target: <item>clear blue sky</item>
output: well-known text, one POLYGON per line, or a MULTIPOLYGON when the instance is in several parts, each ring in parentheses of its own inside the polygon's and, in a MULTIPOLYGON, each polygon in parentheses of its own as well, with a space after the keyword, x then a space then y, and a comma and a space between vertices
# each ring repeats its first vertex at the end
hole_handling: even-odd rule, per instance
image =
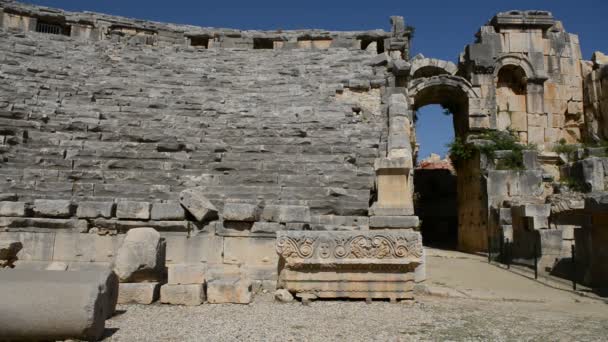
MULTIPOLYGON (((412 53, 422 53, 426 56, 455 61, 466 44, 472 42, 474 33, 497 12, 515 9, 539 9, 551 11, 557 19, 562 20, 567 31, 580 35, 584 58, 590 58, 593 51, 598 50, 608 52, 608 39, 606 19, 608 12, 608 0, 510 0, 506 1, 490 0, 378 0, 372 1, 350 0, 308 0, 304 1, 284 0, 128 0, 30 0, 25 2, 75 11, 85 10, 158 21, 206 26, 246 29, 280 29, 321 28, 331 30, 363 30, 379 28, 389 30, 388 16, 393 15, 403 15, 407 24, 413 25, 416 29, 412 53)), ((433 152, 445 153, 445 145, 453 135, 450 118, 443 116, 437 106, 430 106, 422 109, 420 114, 417 133, 421 148, 421 157, 433 152)))

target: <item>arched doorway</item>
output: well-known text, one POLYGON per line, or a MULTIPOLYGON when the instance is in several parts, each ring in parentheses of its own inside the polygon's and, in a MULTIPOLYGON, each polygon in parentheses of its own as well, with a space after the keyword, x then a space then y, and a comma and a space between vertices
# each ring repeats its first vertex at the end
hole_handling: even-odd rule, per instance
MULTIPOLYGON (((436 247, 454 249, 459 247, 460 234, 467 231, 462 226, 470 223, 472 215, 482 215, 477 209, 478 203, 472 204, 470 199, 478 199, 481 189, 479 185, 466 183, 475 178, 465 167, 454 165, 448 160, 435 158, 431 160, 423 160, 426 156, 418 155, 416 168, 414 174, 415 212, 421 219, 421 230, 425 245, 436 247)), ((437 104, 443 108, 444 114, 443 120, 451 120, 453 136, 461 139, 465 139, 469 129, 469 118, 470 100, 478 98, 468 81, 460 77, 444 74, 434 76, 415 79, 409 83, 408 93, 413 109, 417 112, 418 120, 424 120, 419 117, 425 114, 425 109, 437 104)), ((417 124, 414 124, 415 134, 417 141, 421 139, 417 124)), ((435 130, 430 134, 446 134, 445 131, 435 130)), ((441 140, 441 136, 434 138, 441 140)), ((482 221, 478 217, 476 221, 482 221)))

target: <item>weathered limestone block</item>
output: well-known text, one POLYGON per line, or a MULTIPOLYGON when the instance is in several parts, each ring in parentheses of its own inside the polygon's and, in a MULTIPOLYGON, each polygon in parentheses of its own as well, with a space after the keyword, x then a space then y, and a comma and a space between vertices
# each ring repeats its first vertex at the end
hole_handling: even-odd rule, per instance
POLYGON ((118 293, 118 282, 113 282, 111 278, 112 273, 84 272, 37 271, 19 270, 0 271, 0 290, 3 300, 0 309, 0 340, 57 340, 76 339, 92 341, 99 340, 104 332, 105 324, 105 319, 111 317, 116 304, 115 298, 118 293))
POLYGON ((211 279, 207 284, 207 301, 212 304, 232 303, 235 304, 249 304, 252 300, 252 284, 251 280, 243 276, 234 277, 228 276, 226 277, 211 279))
POLYGON ((206 264, 201 263, 197 264, 171 264, 167 266, 168 272, 168 284, 179 285, 200 284, 204 284, 206 279, 206 264))
POLYGON ((309 207, 305 206, 291 205, 267 205, 264 209, 261 216, 262 220, 274 222, 284 223, 293 222, 301 222, 306 223, 311 221, 310 211, 309 207))
POLYGON ((70 219, 46 218, 15 217, 0 217, 0 227, 5 228, 9 231, 36 231, 41 228, 46 229, 66 230, 82 232, 87 232, 88 228, 88 224, 86 220, 70 219))
POLYGON ((274 247, 275 243, 274 238, 254 238, 232 237, 225 237, 223 250, 224 252, 224 263, 229 264, 233 264, 264 267, 276 272, 276 267, 278 260, 274 247))
POLYGON ((217 210, 215 206, 205 197, 203 191, 197 188, 187 189, 180 193, 180 202, 183 207, 199 221, 211 220, 217 216, 217 210))
POLYGON ((126 232, 135 228, 142 228, 147 227, 156 229, 157 231, 170 232, 187 232, 190 226, 189 222, 185 220, 179 221, 162 221, 140 220, 128 220, 106 219, 94 219, 91 225, 99 230, 122 232, 126 232))
POLYGON ((37 216, 46 217, 51 217, 66 218, 71 216, 72 212, 72 203, 68 200, 35 200, 33 207, 34 214, 37 216))
POLYGON ((381 158, 375 160, 375 168, 377 176, 378 200, 374 205, 374 210, 379 210, 374 214, 389 214, 378 211, 385 208, 400 209, 405 214, 410 215, 414 215, 413 204, 413 183, 412 162, 411 155, 407 158, 399 158, 395 159, 381 158))
POLYGON ((168 264, 192 264, 205 263, 209 264, 214 263, 223 263, 223 237, 212 234, 199 234, 199 235, 188 237, 184 235, 167 235, 165 238, 167 242, 167 255, 166 259, 168 264))
POLYGON ((76 212, 76 216, 80 218, 111 218, 113 213, 114 207, 114 202, 80 202, 76 212))
POLYGON ((251 232, 254 233, 274 233, 280 230, 286 229, 286 226, 276 222, 254 222, 254 223, 251 228, 251 232))
POLYGON ((3 201, 5 202, 0 202, 0 216, 18 217, 22 217, 25 216, 25 203, 23 202, 15 202, 3 201))
POLYGON ((23 244, 19 241, 7 240, 0 240, 0 268, 7 267, 13 267, 14 262, 18 259, 17 255, 22 248, 23 248, 23 244))
POLYGON ((419 223, 419 219, 418 216, 371 216, 370 219, 370 228, 376 229, 399 228, 401 229, 414 228, 418 227, 419 223))
POLYGON ((246 203, 226 202, 224 205, 223 213, 222 215, 225 221, 237 221, 254 222, 259 220, 260 213, 260 209, 257 205, 246 203))
POLYGON ((279 276, 279 286, 297 294, 302 293, 311 294, 321 298, 388 298, 392 299, 405 298, 412 298, 416 268, 423 264, 424 257, 421 234, 410 230, 380 230, 376 231, 334 232, 305 231, 301 232, 291 231, 282 231, 277 233, 276 248, 285 265, 279 276))
POLYGON ((142 304, 146 305, 151 304, 159 299, 160 293, 160 283, 156 282, 151 282, 147 283, 120 283, 119 287, 118 304, 142 304))
POLYGON ((194 306, 201 305, 205 300, 205 292, 203 284, 190 284, 184 285, 170 284, 166 284, 160 287, 160 299, 161 303, 168 304, 179 305, 194 306))
POLYGON ((119 248, 115 262, 114 270, 118 276, 121 282, 125 282, 156 281, 161 279, 165 264, 165 256, 166 246, 165 241, 155 229, 151 228, 136 228, 130 230, 127 234, 120 248, 119 248))
POLYGON ((120 219, 137 219, 146 220, 150 219, 150 203, 148 202, 123 201, 118 203, 116 209, 116 217, 120 219))
POLYGON ((183 208, 177 203, 155 203, 152 205, 151 218, 153 220, 185 220, 185 212, 183 208))

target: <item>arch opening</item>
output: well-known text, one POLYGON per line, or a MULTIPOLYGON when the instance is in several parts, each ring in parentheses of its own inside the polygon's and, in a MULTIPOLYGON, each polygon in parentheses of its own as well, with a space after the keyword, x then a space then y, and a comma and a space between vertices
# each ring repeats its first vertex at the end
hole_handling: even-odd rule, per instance
POLYGON ((417 153, 420 157, 414 170, 414 212, 421 220, 421 231, 423 238, 423 243, 427 246, 448 249, 456 249, 458 241, 458 225, 456 173, 448 158, 448 144, 454 139, 454 130, 452 114, 448 109, 436 104, 430 104, 418 109, 416 113, 415 130, 417 139, 417 153))
MULTIPOLYGON (((424 245, 455 250, 458 246, 459 216, 459 204, 460 189, 458 185, 459 177, 458 170, 453 167, 448 155, 443 159, 436 155, 427 156, 422 154, 425 159, 417 160, 414 175, 415 213, 422 220, 421 228, 424 245)), ((431 82, 417 91, 413 96, 413 106, 417 114, 417 119, 414 126, 415 132, 414 136, 422 142, 430 140, 450 142, 456 137, 464 138, 467 132, 469 108, 469 94, 457 85, 447 82, 437 82, 438 78, 434 77, 435 82, 431 82), (423 115, 429 116, 424 119, 423 115)), ((426 153, 431 152, 447 152, 447 147, 436 151, 422 150, 426 153)))

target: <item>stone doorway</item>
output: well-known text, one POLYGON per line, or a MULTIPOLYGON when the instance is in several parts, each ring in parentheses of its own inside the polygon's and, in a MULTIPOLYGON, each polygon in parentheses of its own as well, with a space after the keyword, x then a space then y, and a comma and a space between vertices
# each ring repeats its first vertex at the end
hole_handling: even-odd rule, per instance
MULTIPOLYGON (((412 141, 415 143, 414 199, 415 203, 415 213, 422 221, 420 227, 425 245, 441 248, 456 249, 462 248, 463 233, 467 231, 466 226, 471 221, 476 221, 480 214, 477 201, 480 197, 472 177, 463 165, 454 167, 449 159, 442 159, 437 156, 425 161, 429 154, 419 155, 419 124, 415 123, 412 141)), ((449 129, 426 132, 445 144, 454 140, 453 136, 465 141, 470 129, 470 117, 471 103, 477 96, 468 82, 461 77, 450 75, 446 68, 445 73, 436 75, 425 75, 409 82, 408 93, 413 110, 420 120, 425 113, 424 107, 431 105, 446 114, 433 119, 447 120, 449 129), (445 139, 446 131, 454 134, 445 139)), ((427 125, 436 126, 437 122, 430 121, 427 125)))
POLYGON ((454 140, 454 132, 451 114, 443 109, 438 105, 432 105, 419 109, 416 113, 416 121, 415 125, 417 137, 416 164, 414 171, 414 206, 415 214, 420 220, 420 228, 423 238, 424 245, 444 249, 456 249, 458 245, 457 175, 447 155, 448 151, 447 145, 454 140))

